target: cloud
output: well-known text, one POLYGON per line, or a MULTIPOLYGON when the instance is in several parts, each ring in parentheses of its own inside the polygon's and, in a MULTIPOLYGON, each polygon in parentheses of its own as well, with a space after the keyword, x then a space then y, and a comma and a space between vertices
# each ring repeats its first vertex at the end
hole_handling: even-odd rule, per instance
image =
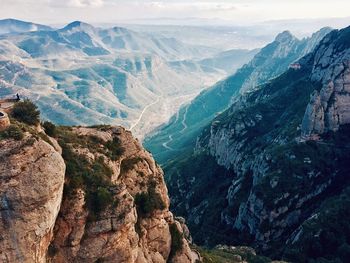
POLYGON ((105 1, 103 0, 62 0, 58 2, 57 0, 49 0, 49 5, 53 7, 63 7, 72 8, 91 7, 102 7, 105 3, 105 1))

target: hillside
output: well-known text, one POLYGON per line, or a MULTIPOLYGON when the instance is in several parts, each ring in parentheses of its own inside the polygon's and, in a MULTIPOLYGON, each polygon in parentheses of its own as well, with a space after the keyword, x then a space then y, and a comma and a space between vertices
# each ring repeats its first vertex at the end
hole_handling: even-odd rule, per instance
POLYGON ((248 92, 244 92, 232 106, 212 120, 199 137, 193 154, 180 156, 164 166, 175 212, 186 218, 195 242, 210 245, 221 243, 232 244, 249 244, 273 258, 281 258, 294 262, 346 262, 349 257, 348 241, 350 236, 348 225, 349 212, 349 167, 350 145, 349 136, 350 113, 349 88, 350 64, 349 27, 339 31, 335 30, 325 36, 313 51, 298 61, 301 69, 290 69, 275 79, 248 92))
POLYGON ((295 37, 288 31, 283 32, 276 36, 275 40, 263 48, 253 57, 251 61, 243 66, 234 74, 224 80, 220 81, 210 88, 202 92, 192 101, 188 104, 182 107, 171 119, 167 124, 163 125, 157 129, 144 140, 145 147, 151 151, 155 157, 157 161, 164 165, 180 153, 187 152, 191 152, 196 143, 196 139, 199 135, 204 127, 208 125, 215 116, 229 107, 239 94, 250 91, 258 85, 262 84, 279 75, 288 69, 289 65, 311 51, 317 44, 330 30, 329 28, 324 28, 307 38, 300 40, 295 37))

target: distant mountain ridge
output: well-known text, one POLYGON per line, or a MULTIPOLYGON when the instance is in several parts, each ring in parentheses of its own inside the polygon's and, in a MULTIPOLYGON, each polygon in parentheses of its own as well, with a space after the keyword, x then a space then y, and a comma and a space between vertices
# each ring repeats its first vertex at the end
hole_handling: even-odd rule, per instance
MULTIPOLYGON (((214 56, 220 51, 214 48, 184 44, 176 39, 136 32, 122 27, 106 28, 99 28, 80 21, 75 21, 60 29, 54 30, 23 32, 0 35, 0 96, 7 96, 18 93, 35 101, 45 114, 44 118, 59 124, 70 125, 88 125, 108 123, 128 127, 140 138, 155 127, 167 121, 176 111, 181 104, 187 102, 208 86, 227 75, 226 71, 218 67, 203 65, 198 62, 201 58, 214 56)), ((244 57, 251 57, 246 51, 237 51, 237 61, 232 61, 232 69, 244 62, 244 57)))
POLYGON ((17 33, 27 32, 38 31, 48 31, 53 30, 51 27, 39 24, 37 24, 29 22, 25 22, 20 20, 12 19, 4 19, 0 20, 0 35, 2 34, 17 33))

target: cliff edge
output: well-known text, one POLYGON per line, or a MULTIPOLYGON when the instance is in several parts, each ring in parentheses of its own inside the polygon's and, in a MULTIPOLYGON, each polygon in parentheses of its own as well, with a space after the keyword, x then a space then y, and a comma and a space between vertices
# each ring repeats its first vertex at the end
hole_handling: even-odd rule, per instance
POLYGON ((121 127, 101 126, 91 128, 79 127, 57 127, 49 123, 33 125, 11 118, 11 126, 0 133, 0 258, 2 262, 149 262, 194 262, 200 256, 191 250, 188 243, 189 235, 188 230, 183 221, 178 222, 169 210, 169 199, 162 171, 150 155, 130 133, 121 127))

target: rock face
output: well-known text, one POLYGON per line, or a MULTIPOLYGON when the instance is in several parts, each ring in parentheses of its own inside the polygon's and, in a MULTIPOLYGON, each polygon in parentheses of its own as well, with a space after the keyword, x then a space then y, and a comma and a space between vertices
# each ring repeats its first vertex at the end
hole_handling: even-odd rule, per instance
POLYGON ((71 132, 79 137, 83 136, 93 138, 101 143, 100 147, 114 140, 118 140, 119 147, 124 150, 118 157, 113 160, 107 157, 103 151, 94 151, 81 145, 73 145, 73 150, 86 157, 90 162, 99 159, 112 171, 110 178, 111 183, 107 190, 112 194, 113 202, 93 217, 92 212, 87 209, 87 192, 81 188, 76 189, 69 196, 65 196, 55 228, 54 239, 51 246, 53 252, 50 258, 51 262, 115 262, 194 262, 196 258, 192 254, 187 242, 182 233, 183 229, 169 210, 169 200, 166 187, 163 178, 163 172, 156 164, 151 155, 142 148, 138 141, 133 138, 131 133, 121 128, 92 129, 88 128, 76 128, 71 132), (153 194, 162 205, 146 213, 142 212, 144 203, 137 203, 137 196, 141 193, 153 194), (173 247, 174 237, 170 230, 172 226, 181 236, 181 247, 174 251, 173 247))
POLYGON ((30 263, 59 262, 133 262, 138 263, 193 262, 200 257, 191 250, 186 238, 190 239, 189 233, 184 221, 178 222, 169 210, 169 201, 162 171, 150 155, 126 129, 103 126, 94 128, 77 128, 59 127, 55 139, 47 136, 40 127, 31 127, 22 123, 14 122, 18 129, 26 130, 24 138, 16 136, 17 140, 0 138, 0 262, 26 262, 30 263))
MULTIPOLYGON (((229 109, 217 116, 198 138, 194 154, 167 168, 166 172, 169 177, 170 196, 173 197, 176 213, 186 218, 195 242, 215 244, 224 240, 228 243, 248 243, 272 256, 284 256, 292 258, 292 262, 304 262, 315 253, 322 256, 322 249, 308 248, 325 229, 317 226, 324 224, 325 219, 317 216, 320 212, 321 204, 326 203, 349 187, 348 169, 350 143, 349 134, 350 115, 349 94, 349 51, 350 27, 339 31, 333 31, 322 40, 315 50, 298 61, 300 69, 290 69, 280 76, 240 97, 229 109), (285 246, 296 243, 310 227, 309 221, 314 221, 315 233, 293 248, 293 257, 285 251, 285 246)), ((289 36, 285 32, 279 39, 284 41, 289 36)), ((333 257, 338 253, 335 245, 333 257)), ((325 240, 331 235, 327 232, 325 240)))
POLYGON ((10 139, 0 140, 0 256, 1 262, 46 262, 46 255, 52 236, 56 218, 60 208, 62 197, 64 180, 65 166, 64 162, 60 154, 55 151, 53 147, 41 139, 38 139, 28 133, 25 139, 19 141, 15 141, 10 139))
POLYGON ((322 89, 315 91, 311 96, 310 102, 307 107, 302 124, 302 132, 303 136, 311 136, 317 134, 321 134, 328 131, 337 131, 341 125, 350 123, 350 50, 348 44, 342 42, 344 37, 336 32, 333 32, 326 37, 322 41, 315 52, 315 59, 312 74, 312 80, 322 82, 322 89))

